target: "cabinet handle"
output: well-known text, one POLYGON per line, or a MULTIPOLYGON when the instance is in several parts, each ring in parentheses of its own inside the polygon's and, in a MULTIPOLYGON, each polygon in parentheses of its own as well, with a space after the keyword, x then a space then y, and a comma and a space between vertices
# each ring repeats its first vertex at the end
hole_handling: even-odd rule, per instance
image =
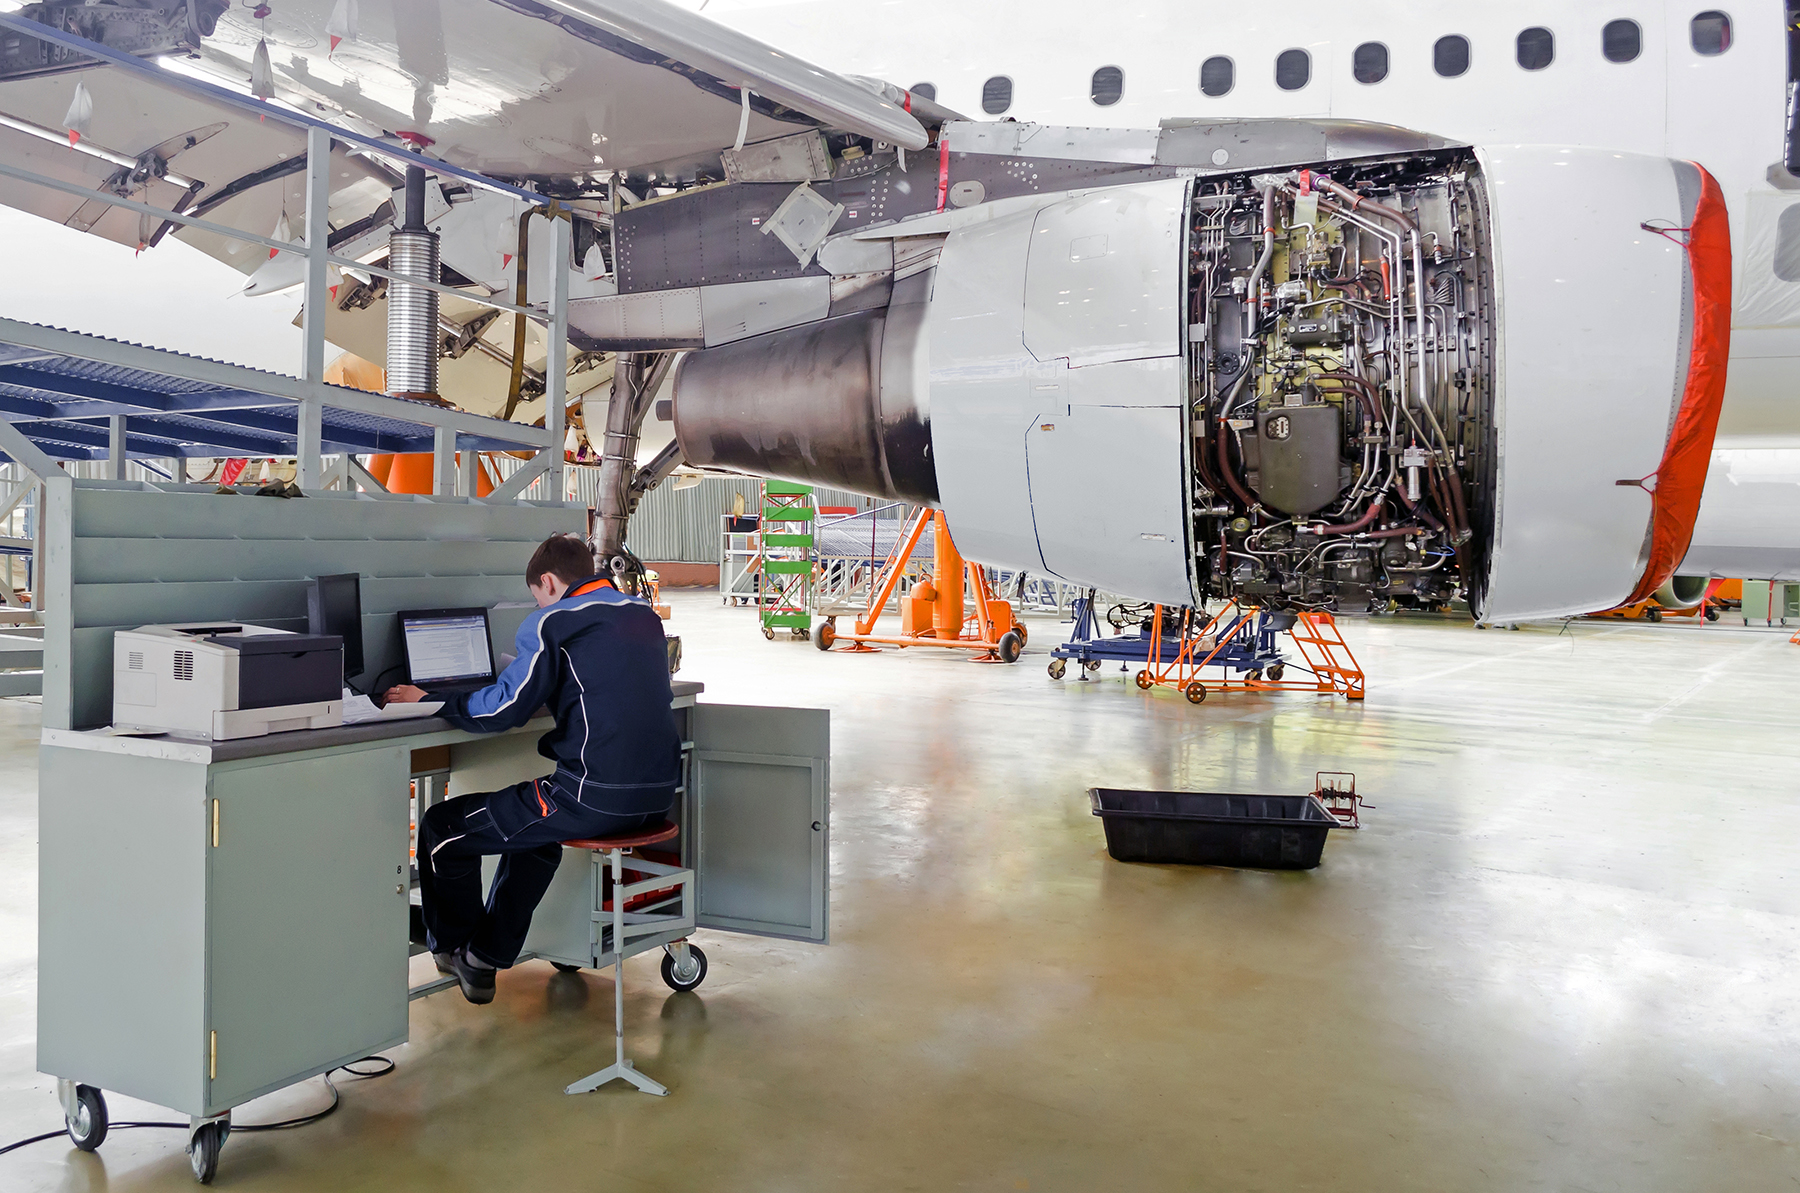
POLYGON ((211 812, 211 843, 214 848, 219 847, 219 825, 220 809, 219 800, 215 798, 211 801, 212 805, 211 812))

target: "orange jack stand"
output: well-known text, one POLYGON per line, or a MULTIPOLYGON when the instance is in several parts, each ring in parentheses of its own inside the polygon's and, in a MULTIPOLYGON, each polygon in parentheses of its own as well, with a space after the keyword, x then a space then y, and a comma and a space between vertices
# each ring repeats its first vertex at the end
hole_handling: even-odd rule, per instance
POLYGON ((879 649, 876 643, 901 647, 939 647, 977 651, 976 662, 1016 662, 1028 636, 1025 626, 1014 619, 1010 604, 996 597, 980 565, 964 561, 955 547, 942 512, 922 508, 898 543, 872 584, 869 602, 851 634, 838 632, 835 617, 828 618, 813 637, 819 650, 830 650, 836 642, 848 642, 845 652, 871 652, 879 649), (901 598, 901 626, 898 634, 876 634, 877 625, 928 525, 933 531, 932 578, 915 583, 910 592, 901 598), (966 594, 973 593, 973 610, 969 610, 966 594))
POLYGON ((1180 627, 1181 645, 1174 658, 1162 663, 1163 606, 1156 606, 1146 668, 1135 677, 1138 688, 1146 690, 1156 685, 1175 687, 1192 703, 1202 703, 1209 691, 1300 691, 1342 696, 1356 702, 1365 698, 1365 676, 1328 612, 1301 612, 1288 633, 1312 678, 1287 680, 1283 663, 1242 673, 1245 678, 1232 678, 1237 673, 1226 668, 1225 677, 1203 682, 1200 673, 1209 666, 1228 668, 1234 641, 1245 646, 1253 641, 1259 609, 1232 599, 1197 631, 1193 630, 1194 611, 1183 610, 1180 627))

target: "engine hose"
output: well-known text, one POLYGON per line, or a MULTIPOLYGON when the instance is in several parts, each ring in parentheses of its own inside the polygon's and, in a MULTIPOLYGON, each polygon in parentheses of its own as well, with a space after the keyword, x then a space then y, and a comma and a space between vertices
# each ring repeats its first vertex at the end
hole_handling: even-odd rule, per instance
MULTIPOLYGON (((527 323, 525 316, 514 312, 513 324, 512 357, 507 398, 501 416, 502 420, 510 420, 521 400, 524 375, 527 323)), ((516 263, 515 306, 524 307, 527 303, 527 277, 529 258, 529 221, 535 215, 542 214, 542 209, 530 208, 519 215, 516 263)))
MULTIPOLYGON (((1322 524, 1313 528, 1316 533, 1331 535, 1359 533, 1376 520, 1381 513, 1387 493, 1386 486, 1373 496, 1366 512, 1354 521, 1348 523, 1332 524, 1322 524)), ((1384 537, 1386 532, 1372 532, 1372 537, 1384 537)), ((1402 529, 1402 533, 1409 532, 1402 529)))
POLYGON ((1251 273, 1247 288, 1247 322, 1246 339, 1254 337, 1260 328, 1260 292, 1261 282, 1271 263, 1275 248, 1274 219, 1274 207, 1275 187, 1271 185, 1263 188, 1263 213, 1264 245, 1263 250, 1251 273))
POLYGON ((1230 391, 1221 402, 1217 436, 1217 454, 1220 473, 1233 493, 1247 509, 1255 505, 1256 501, 1238 479, 1229 457, 1227 442, 1229 438, 1227 420, 1243 388, 1252 374, 1256 347, 1252 345, 1245 355, 1239 376, 1230 391))
MULTIPOLYGON (((1445 525, 1426 506, 1423 500, 1416 503, 1410 499, 1402 486, 1394 491, 1400 500, 1410 513, 1419 518, 1433 529, 1441 533, 1445 531, 1445 525)), ((1437 482, 1435 469, 1432 469, 1432 481, 1435 494, 1437 482)))

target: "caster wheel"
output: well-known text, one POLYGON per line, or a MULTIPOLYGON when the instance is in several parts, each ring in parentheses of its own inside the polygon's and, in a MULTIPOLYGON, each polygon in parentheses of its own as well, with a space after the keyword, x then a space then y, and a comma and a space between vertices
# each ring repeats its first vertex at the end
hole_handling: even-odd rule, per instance
POLYGON ((1024 643, 1016 631, 1009 631, 1000 638, 997 649, 998 656, 1003 663, 1011 664, 1016 662, 1020 656, 1024 643))
POLYGON ((1718 609, 1710 606, 1704 610, 1704 616, 1705 620, 1715 622, 1719 620, 1720 615, 1718 609))
POLYGON ((1096 660, 1090 660, 1084 664, 1084 668, 1091 674, 1096 673, 1101 669, 1102 664, 1096 660))
POLYGON ((1266 673, 1267 679, 1272 682, 1279 682, 1283 677, 1285 673, 1284 665, 1280 664, 1276 664, 1269 667, 1266 673))
POLYGON ((689 960, 685 968, 678 966, 675 955, 665 952, 661 967, 662 978, 669 987, 678 992, 690 991, 698 987, 704 980, 708 971, 708 963, 705 953, 698 947, 690 944, 688 948, 689 960))
POLYGON ((1012 632, 1017 635, 1022 646, 1028 644, 1029 638, 1029 632, 1026 626, 1021 622, 1017 622, 1012 627, 1012 632))
POLYGON ((836 640, 835 623, 833 619, 828 619, 819 626, 813 637, 814 644, 821 651, 829 651, 836 640))
POLYGON ((216 1175, 219 1156, 229 1128, 224 1122, 212 1122, 202 1125, 194 1134, 189 1145, 190 1164, 195 1178, 200 1184, 210 1184, 216 1175))
POLYGON ((575 974, 581 972, 581 967, 579 966, 556 962, 552 962, 553 967, 557 972, 567 974, 575 974))
POLYGON ((1652 608, 1646 611, 1645 616, 1647 620, 1653 623, 1660 623, 1663 619, 1663 614, 1661 610, 1652 608))
POLYGON ((1247 673, 1245 678, 1252 683, 1260 682, 1263 678, 1263 672, 1261 668, 1252 669, 1247 673))
POLYGON ((775 637, 775 633, 772 627, 763 626, 762 633, 766 640, 773 641, 775 637))
POLYGON ((1190 703, 1198 705, 1206 699, 1207 692, 1204 685, 1197 681, 1189 684, 1183 692, 1190 703))
POLYGON ((1066 672, 1066 661, 1062 659, 1058 658, 1052 660, 1048 666, 1048 673, 1051 678, 1059 680, 1063 678, 1066 672))
POLYGON ((76 1087, 77 1111, 74 1116, 65 1116, 67 1130, 73 1144, 80 1150, 93 1152, 105 1141, 109 1126, 108 1110, 102 1093, 99 1089, 83 1084, 76 1087))
POLYGON ((1135 681, 1139 689, 1144 690, 1149 690, 1153 682, 1148 671, 1140 671, 1136 674, 1135 681))

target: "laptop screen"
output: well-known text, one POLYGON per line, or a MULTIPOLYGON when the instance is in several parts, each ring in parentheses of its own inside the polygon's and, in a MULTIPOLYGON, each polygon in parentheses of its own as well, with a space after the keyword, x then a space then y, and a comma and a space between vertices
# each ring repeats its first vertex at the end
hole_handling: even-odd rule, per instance
POLYGON ((404 645, 411 682, 417 685, 473 680, 491 680, 494 674, 486 610, 478 608, 401 614, 404 645))

